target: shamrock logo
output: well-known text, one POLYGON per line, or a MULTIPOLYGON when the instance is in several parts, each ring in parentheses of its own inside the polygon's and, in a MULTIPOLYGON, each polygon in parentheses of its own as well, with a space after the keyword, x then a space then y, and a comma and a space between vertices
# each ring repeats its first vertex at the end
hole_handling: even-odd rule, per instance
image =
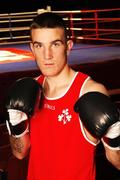
POLYGON ((69 110, 67 109, 63 109, 62 112, 62 114, 58 115, 58 120, 59 122, 63 122, 64 126, 68 121, 69 123, 72 117, 69 113, 69 110))

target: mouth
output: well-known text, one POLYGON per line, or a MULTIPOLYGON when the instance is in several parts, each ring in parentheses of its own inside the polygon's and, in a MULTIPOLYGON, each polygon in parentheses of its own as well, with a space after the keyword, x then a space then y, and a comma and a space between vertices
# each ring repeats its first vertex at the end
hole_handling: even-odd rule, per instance
POLYGON ((48 66, 53 66, 55 64, 51 63, 46 63, 43 65, 48 66))

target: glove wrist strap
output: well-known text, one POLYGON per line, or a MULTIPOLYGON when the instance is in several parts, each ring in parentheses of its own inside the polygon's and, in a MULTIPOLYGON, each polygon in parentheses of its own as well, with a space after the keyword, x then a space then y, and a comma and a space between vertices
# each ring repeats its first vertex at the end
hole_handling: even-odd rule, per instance
POLYGON ((6 121, 6 123, 9 135, 16 137, 21 137, 27 133, 29 132, 29 128, 28 121, 27 122, 26 120, 14 126, 10 124, 12 123, 8 122, 10 121, 6 121))
POLYGON ((117 137, 113 139, 106 137, 102 138, 102 141, 104 145, 110 149, 116 150, 120 150, 120 136, 117 137))

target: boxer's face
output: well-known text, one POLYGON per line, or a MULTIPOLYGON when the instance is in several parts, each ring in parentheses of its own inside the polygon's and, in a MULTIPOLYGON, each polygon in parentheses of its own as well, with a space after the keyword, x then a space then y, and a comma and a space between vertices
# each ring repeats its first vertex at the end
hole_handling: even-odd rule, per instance
POLYGON ((64 29, 60 28, 41 28, 37 29, 33 29, 31 33, 32 39, 31 48, 38 66, 42 73, 46 76, 55 76, 61 72, 63 70, 67 63, 67 57, 71 49, 73 44, 72 41, 68 41, 66 42, 65 34, 64 33, 64 29))

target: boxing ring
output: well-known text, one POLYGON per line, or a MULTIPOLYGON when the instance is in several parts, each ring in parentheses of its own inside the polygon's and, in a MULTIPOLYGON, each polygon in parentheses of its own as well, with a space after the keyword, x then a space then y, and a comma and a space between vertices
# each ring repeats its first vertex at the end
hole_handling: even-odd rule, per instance
POLYGON ((63 11, 52 11, 49 6, 44 9, 39 9, 35 12, 10 13, 8 14, 0 14, 0 22, 2 26, 0 28, 0 74, 9 71, 17 71, 35 69, 37 68, 32 55, 30 51, 29 44, 30 40, 29 31, 29 26, 32 20, 36 15, 37 13, 41 13, 45 11, 50 11, 60 14, 66 22, 67 28, 69 32, 69 38, 73 39, 74 43, 74 46, 68 59, 68 63, 71 65, 74 64, 78 64, 94 62, 99 62, 111 60, 120 60, 120 31, 119 27, 120 23, 120 19, 119 14, 120 8, 113 9, 91 10, 85 10, 63 11))
MULTIPOLYGON (((29 26, 32 20, 36 15, 37 13, 41 13, 47 11, 51 11, 58 14, 63 17, 66 23, 69 33, 69 37, 74 41, 74 45, 70 55, 68 59, 68 63, 73 67, 78 70, 85 70, 85 72, 89 72, 99 80, 104 81, 104 79, 107 79, 110 94, 115 95, 115 101, 120 105, 120 83, 119 79, 120 75, 120 18, 120 8, 112 9, 88 10, 61 11, 55 11, 50 9, 52 8, 48 6, 46 9, 39 9, 34 12, 28 12, 12 13, 0 14, 0 76, 0 88, 1 92, 0 101, 0 118, 2 119, 4 115, 4 97, 6 93, 7 89, 11 82, 20 77, 25 76, 36 76, 38 73, 38 69, 35 62, 34 58, 30 50, 29 44, 30 40, 29 31, 29 26), (101 76, 95 76, 97 73, 101 76), (117 93, 117 100, 116 98, 117 93)), ((0 168, 8 172, 10 168, 9 176, 12 177, 14 173, 14 170, 11 165, 11 162, 16 164, 13 166, 19 165, 19 169, 15 171, 19 174, 14 180, 26 180, 26 172, 23 172, 23 166, 25 170, 26 161, 20 162, 14 159, 11 154, 8 135, 4 123, 0 124, 0 136, 3 141, 0 141, 0 156, 0 168), (21 179, 17 179, 20 176, 21 179)), ((120 178, 119 172, 115 170, 115 172, 108 178, 106 174, 106 179, 113 180, 120 178)))

